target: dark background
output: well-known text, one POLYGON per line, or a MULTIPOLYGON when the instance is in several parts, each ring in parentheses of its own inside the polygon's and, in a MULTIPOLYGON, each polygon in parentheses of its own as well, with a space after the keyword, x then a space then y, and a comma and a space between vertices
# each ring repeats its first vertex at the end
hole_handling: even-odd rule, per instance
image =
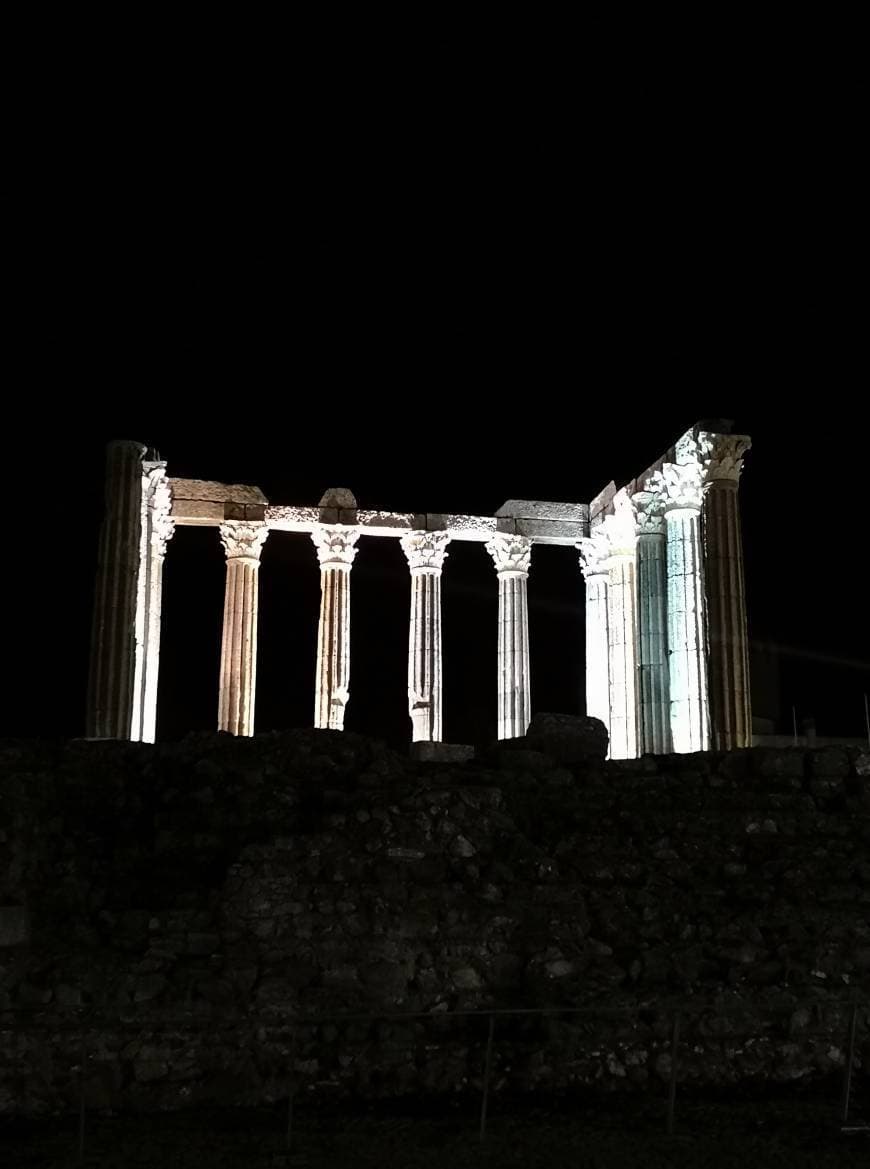
MULTIPOLYGON (((870 676, 867 609, 867 194, 862 158, 867 88, 847 75, 809 71, 622 80, 594 93, 584 81, 523 96, 508 88, 462 101, 417 103, 362 87, 353 103, 318 98, 268 119, 247 117, 215 91, 192 120, 166 99, 113 111, 109 93, 53 105, 31 143, 34 165, 15 174, 24 257, 15 281, 3 409, 6 699, 0 708, 0 732, 17 736, 82 734, 105 441, 127 437, 158 446, 174 475, 258 484, 273 503, 315 504, 328 486, 349 486, 362 507, 489 514, 509 497, 580 501, 639 472, 699 417, 726 417, 754 438, 741 486, 750 625, 755 657, 755 710, 789 733, 793 717, 815 716, 819 733, 861 735, 870 676)), ((159 731, 165 737, 215 725, 224 562, 215 530, 180 529, 166 560, 159 731)), ((262 558, 257 728, 311 723, 319 575, 309 538, 274 532, 262 558)), ((353 655, 348 727, 406 739, 407 568, 396 541, 362 539, 352 575, 353 655)), ((481 545, 452 544, 444 575, 445 735, 455 741, 477 740, 494 730, 497 587, 493 568, 481 545)), ((572 549, 535 549, 530 584, 533 709, 583 709, 583 581, 572 549)))

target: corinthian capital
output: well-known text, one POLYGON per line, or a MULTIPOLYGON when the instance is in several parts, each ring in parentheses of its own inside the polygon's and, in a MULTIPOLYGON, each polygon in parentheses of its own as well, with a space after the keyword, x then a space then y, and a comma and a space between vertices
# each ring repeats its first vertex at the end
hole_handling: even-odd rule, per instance
POLYGON ((691 461, 680 465, 666 462, 662 467, 662 480, 665 504, 664 509, 666 514, 671 511, 682 508, 701 509, 703 497, 704 472, 700 461, 691 461))
POLYGON ((226 521, 219 526, 221 541, 228 559, 241 559, 259 562, 261 550, 268 534, 268 526, 263 522, 237 521, 226 521))
POLYGON ((153 552, 161 558, 165 555, 167 542, 173 536, 175 529, 175 521, 171 518, 172 498, 171 491, 166 475, 166 464, 162 462, 144 464, 144 490, 150 517, 150 541, 153 552))
POLYGON ((637 535, 653 535, 662 533, 664 529, 664 514, 666 499, 663 481, 663 477, 660 472, 656 472, 644 483, 644 490, 636 492, 633 497, 636 508, 637 535))
POLYGON ((531 539, 524 536, 501 532, 497 532, 485 545, 493 560, 497 573, 514 573, 527 574, 529 570, 531 549, 531 539))
POLYGON ((321 568, 326 567, 337 567, 350 568, 357 552, 356 543, 360 534, 359 529, 341 524, 319 525, 311 533, 321 568))
POLYGON ((614 511, 603 519, 601 527, 607 540, 611 557, 623 557, 635 555, 636 549, 636 507, 632 497, 624 488, 616 493, 613 502, 614 511))
POLYGON ((744 435, 728 435, 703 432, 698 436, 702 443, 702 456, 707 482, 712 482, 725 480, 737 484, 742 470, 743 458, 746 452, 751 446, 751 439, 744 435))
POLYGON ((580 552, 580 565, 585 579, 597 575, 606 574, 610 551, 609 542, 602 526, 597 526, 588 537, 582 538, 575 546, 580 552))
POLYGON ((444 559, 448 555, 446 547, 450 539, 446 531, 412 531, 401 537, 400 543, 408 561, 411 572, 419 571, 438 572, 442 571, 444 559))

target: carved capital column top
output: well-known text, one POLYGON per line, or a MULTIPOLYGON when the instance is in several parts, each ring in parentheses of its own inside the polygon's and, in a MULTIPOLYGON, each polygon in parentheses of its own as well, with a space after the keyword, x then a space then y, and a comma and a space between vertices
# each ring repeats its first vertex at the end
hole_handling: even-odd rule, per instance
POLYGON ((742 470, 745 453, 751 448, 751 439, 745 435, 727 435, 702 432, 699 436, 702 463, 705 471, 705 486, 716 485, 737 488, 742 470))
POLYGON ((703 499, 704 472, 700 460, 696 459, 680 464, 664 463, 661 470, 661 482, 664 499, 664 512, 666 517, 684 510, 700 511, 703 499))
POLYGON ((261 551, 269 530, 265 522, 237 521, 225 521, 219 527, 220 537, 228 560, 240 560, 259 564, 261 551))
POLYGON ((400 543, 408 561, 411 573, 440 573, 443 567, 444 560, 447 556, 446 547, 451 539, 446 531, 427 531, 421 530, 410 532, 400 538, 400 543))
POLYGON ((145 462, 143 466, 144 487, 148 505, 151 523, 150 541, 152 550, 157 557, 164 558, 168 541, 174 534, 176 525, 170 515, 172 506, 172 493, 166 474, 166 462, 145 462))
POLYGON ((635 493, 633 497, 636 509, 636 528, 638 536, 653 535, 659 535, 664 533, 664 514, 666 499, 661 474, 657 471, 644 483, 644 489, 635 493))
POLYGON ((636 554, 637 538, 636 506, 632 496, 624 487, 615 494, 613 501, 614 512, 605 516, 600 526, 608 543, 609 555, 610 560, 633 558, 636 554))
POLYGON ((582 538, 575 546, 580 552, 579 563, 584 576, 587 581, 594 576, 607 576, 610 553, 609 542, 602 526, 600 525, 593 529, 589 537, 582 538))
POLYGON ((340 524, 332 524, 315 527, 311 534, 321 568, 330 567, 349 570, 357 553, 356 543, 361 532, 357 528, 340 524))
POLYGON ((529 571, 532 540, 528 537, 498 531, 486 544, 486 548, 493 560, 498 576, 527 576, 529 571))

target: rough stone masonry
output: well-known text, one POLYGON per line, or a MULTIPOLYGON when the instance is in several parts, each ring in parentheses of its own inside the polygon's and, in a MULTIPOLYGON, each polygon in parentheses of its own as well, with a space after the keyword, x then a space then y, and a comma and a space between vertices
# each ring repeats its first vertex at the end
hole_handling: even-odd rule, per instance
POLYGON ((859 994, 856 1071, 870 1062, 870 756, 855 749, 753 749, 604 762, 606 737, 596 721, 536 715, 528 734, 461 764, 417 763, 357 735, 317 729, 262 736, 195 735, 177 744, 3 742, 0 760, 0 1112, 35 1113, 75 1108, 82 1074, 89 1107, 167 1109, 205 1103, 253 1104, 281 1098, 292 1089, 359 1097, 460 1092, 480 1085, 486 1021, 449 1012, 494 1007, 584 1006, 589 1015, 498 1019, 492 1091, 587 1086, 619 1093, 668 1077, 672 1006, 683 1005, 680 1080, 714 1085, 803 1079, 842 1068, 852 995, 859 994), (425 1017, 367 1019, 415 1012, 425 1017))

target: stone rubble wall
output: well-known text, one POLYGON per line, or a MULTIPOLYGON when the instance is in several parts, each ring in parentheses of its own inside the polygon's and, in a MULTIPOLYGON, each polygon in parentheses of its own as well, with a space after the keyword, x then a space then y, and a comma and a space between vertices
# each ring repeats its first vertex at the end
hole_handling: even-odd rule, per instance
POLYGON ((416 763, 353 733, 307 730, 242 739, 206 734, 155 746, 117 742, 0 742, 0 1114, 37 1113, 76 1108, 82 1066, 89 1106, 165 1109, 205 1103, 258 1104, 283 1097, 292 1089, 361 1096, 451 1093, 481 1086, 487 1019, 444 1012, 517 1007, 585 1007, 576 1016, 498 1017, 493 1067, 494 1091, 586 1086, 617 1092, 669 1077, 672 1009, 682 1007, 679 1077, 683 1082, 714 1085, 802 1079, 842 1069, 853 994, 859 997, 856 1071, 870 1067, 870 755, 855 748, 749 750, 611 762, 580 758, 532 728, 528 739, 500 745, 470 763, 416 763), (425 1019, 334 1019, 335 1015, 425 1012, 425 1019))

